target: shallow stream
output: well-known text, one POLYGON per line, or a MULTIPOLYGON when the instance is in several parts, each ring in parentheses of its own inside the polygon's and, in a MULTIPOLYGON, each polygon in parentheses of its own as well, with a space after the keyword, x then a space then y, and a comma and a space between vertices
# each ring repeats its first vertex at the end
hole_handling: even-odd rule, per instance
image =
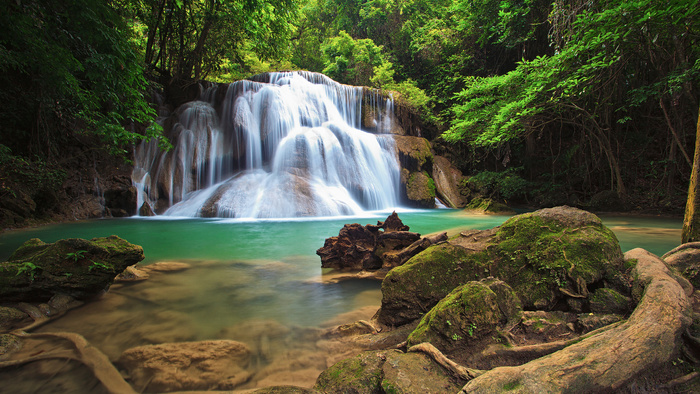
MULTIPOLYGON (((233 339, 245 342, 252 348, 251 379, 243 388, 285 384, 312 385, 319 372, 342 355, 342 350, 323 345, 316 337, 301 335, 305 330, 370 318, 381 303, 380 282, 373 280, 351 280, 334 283, 324 280, 326 273, 314 251, 324 245, 325 238, 336 235, 345 223, 373 224, 386 218, 389 211, 364 216, 321 219, 248 221, 224 219, 175 219, 149 218, 109 219, 53 225, 32 229, 7 232, 0 235, 0 259, 5 260, 21 243, 33 237, 50 243, 63 238, 93 238, 115 234, 144 248, 146 259, 140 264, 147 265, 159 262, 184 262, 191 266, 186 270, 154 274, 146 281, 114 285, 107 294, 43 327, 39 331, 72 331, 80 334, 114 360, 126 349, 139 345, 210 339, 233 339)), ((679 244, 682 222, 680 218, 601 216, 605 224, 615 232, 624 251, 640 246, 660 256, 679 244)), ((399 211, 400 218, 411 230, 425 235, 442 230, 458 228, 486 229, 500 225, 508 216, 467 215, 455 210, 399 211)), ((37 383, 38 379, 16 370, 12 380, 27 380, 11 390, 15 392, 34 392, 40 384, 39 392, 71 392, 68 383, 37 383), (57 391, 46 391, 46 387, 54 387, 57 391)), ((49 368, 44 373, 52 379, 59 374, 49 368)), ((7 372, 0 374, 0 379, 6 382, 7 372)))

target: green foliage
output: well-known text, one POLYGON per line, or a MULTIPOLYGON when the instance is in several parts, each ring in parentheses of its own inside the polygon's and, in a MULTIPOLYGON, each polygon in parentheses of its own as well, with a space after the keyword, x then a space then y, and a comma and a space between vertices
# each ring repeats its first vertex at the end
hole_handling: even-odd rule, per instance
POLYGON ((37 272, 38 268, 36 265, 31 262, 24 262, 20 264, 17 264, 16 269, 17 267, 17 276, 25 274, 29 276, 31 280, 32 281, 33 281, 37 272))
POLYGON ((95 269, 105 270, 109 271, 115 269, 109 265, 102 262, 90 260, 92 264, 88 267, 89 272, 95 269))
POLYGON ((6 130, 3 134, 3 143, 22 155, 36 154, 44 157, 59 156, 58 145, 74 132, 99 135, 110 153, 125 154, 125 146, 141 138, 150 138, 159 136, 159 127, 154 124, 147 129, 145 136, 135 133, 130 125, 139 124, 151 124, 156 114, 143 98, 147 85, 137 53, 130 42, 123 22, 105 2, 94 0, 61 1, 31 0, 19 2, 4 2, 0 9, 0 21, 5 27, 0 33, 0 83, 4 88, 0 95, 0 119, 6 130))
POLYGON ((385 65, 386 61, 382 53, 382 47, 375 45, 371 39, 354 39, 344 31, 340 31, 338 36, 329 39, 322 47, 325 67, 322 72, 338 82, 347 84, 369 86, 376 67, 384 70, 383 77, 386 78, 387 73, 386 69, 390 66, 385 65))
POLYGON ((77 250, 79 251, 71 252, 67 253, 66 256, 67 259, 71 259, 76 263, 81 259, 84 257, 84 253, 88 251, 85 250, 77 250))
POLYGON ((150 71, 159 75, 167 82, 172 77, 183 80, 202 79, 210 75, 222 77, 233 69, 246 67, 246 62, 252 56, 262 60, 281 60, 286 56, 293 27, 291 23, 295 20, 299 7, 295 0, 248 0, 244 1, 224 0, 116 0, 124 16, 132 19, 132 31, 141 35, 136 41, 141 45, 145 61, 150 71))
POLYGON ((39 158, 31 160, 18 156, 13 155, 11 151, 7 146, 0 144, 0 198, 18 197, 19 183, 28 194, 33 195, 43 190, 54 190, 60 187, 64 181, 66 174, 65 170, 58 168, 57 166, 46 163, 43 159, 39 158))
POLYGON ((512 167, 506 170, 501 172, 483 171, 471 177, 467 180, 467 186, 478 190, 481 194, 490 198, 497 197, 501 197, 507 199, 522 197, 526 195, 531 184, 517 173, 523 169, 512 167))

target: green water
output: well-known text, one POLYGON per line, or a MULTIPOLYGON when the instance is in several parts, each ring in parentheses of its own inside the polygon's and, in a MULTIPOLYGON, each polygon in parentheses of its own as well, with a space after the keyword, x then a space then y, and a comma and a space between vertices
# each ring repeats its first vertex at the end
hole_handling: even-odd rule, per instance
MULTIPOLYGON (((0 235, 0 258, 4 260, 22 243, 31 238, 39 238, 46 242, 72 237, 91 238, 115 234, 144 248, 146 258, 142 265, 171 261, 188 263, 191 267, 184 271, 154 274, 146 281, 116 284, 103 296, 42 327, 40 331, 67 331, 79 333, 114 361, 125 349, 140 345, 212 339, 234 339, 249 345, 257 362, 249 368, 253 376, 245 388, 263 387, 272 383, 312 386, 317 375, 338 357, 336 348, 324 348, 316 337, 305 340, 298 339, 305 327, 320 327, 370 318, 381 304, 380 282, 375 280, 350 280, 334 283, 322 280, 327 270, 321 269, 319 257, 315 253, 327 237, 335 236, 345 223, 373 224, 386 218, 388 212, 363 217, 304 220, 257 221, 253 222, 209 219, 188 219, 172 220, 137 218, 84 221, 9 232, 0 235), (266 350, 262 343, 275 343, 266 350), (314 364, 307 360, 321 360, 314 364)), ((679 244, 681 219, 612 216, 601 218, 617 235, 623 251, 640 246, 660 256, 679 244)), ((500 225, 508 216, 467 215, 453 210, 399 211, 402 221, 414 231, 424 234, 455 228, 487 229, 500 225)), ((27 370, 27 377, 12 376, 22 391, 33 392, 36 373, 27 370)), ((79 382, 81 378, 66 373, 66 381, 79 382)), ((49 368, 51 377, 60 373, 49 368)), ((54 385, 53 380, 42 385, 54 385)))

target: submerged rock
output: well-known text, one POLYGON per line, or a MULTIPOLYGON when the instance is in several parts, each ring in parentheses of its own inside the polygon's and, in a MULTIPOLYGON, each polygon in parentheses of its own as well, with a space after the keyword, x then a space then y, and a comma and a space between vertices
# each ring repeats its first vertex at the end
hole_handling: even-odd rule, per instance
POLYGON ((622 252, 615 236, 595 215, 575 208, 557 207, 512 217, 501 226, 492 230, 463 232, 446 243, 430 247, 388 273, 382 284, 382 307, 378 316, 380 322, 393 326, 400 325, 421 317, 456 287, 470 281, 479 280, 489 276, 497 277, 512 286, 526 309, 569 309, 568 299, 582 299, 585 304, 592 289, 600 287, 619 287, 621 291, 630 291, 622 277, 623 265, 622 252))
POLYGON ((143 249, 116 236, 89 240, 79 239, 63 239, 49 245, 36 238, 26 242, 11 255, 7 262, 0 263, 0 300, 7 301, 45 302, 56 294, 63 294, 78 299, 87 299, 99 294, 112 284, 116 276, 126 268, 144 259, 143 249))
POLYGON ((214 340, 210 341, 169 343, 136 347, 124 351, 116 363, 127 370, 131 384, 143 391, 150 392, 168 392, 186 390, 230 390, 244 383, 250 379, 251 373, 245 370, 249 362, 250 356, 250 349, 244 344, 236 341, 226 340, 214 340))

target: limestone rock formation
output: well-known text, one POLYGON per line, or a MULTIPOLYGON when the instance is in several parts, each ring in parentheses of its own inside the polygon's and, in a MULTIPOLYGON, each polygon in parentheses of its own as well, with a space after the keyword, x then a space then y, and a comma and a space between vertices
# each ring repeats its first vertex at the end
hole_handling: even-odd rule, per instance
POLYGON ((143 249, 116 236, 89 240, 79 239, 65 239, 49 244, 45 243, 38 239, 33 239, 26 242, 11 255, 7 262, 0 263, 0 300, 7 302, 11 301, 40 302, 46 301, 56 294, 68 295, 77 299, 85 299, 90 298, 107 289, 112 283, 115 277, 127 267, 135 264, 144 258, 143 249))
POLYGON ((408 136, 394 136, 398 158, 401 168, 401 179, 402 195, 407 196, 407 203, 413 206, 430 208, 434 207, 435 189, 435 183, 429 174, 433 172, 433 155, 431 151, 430 143, 425 138, 408 136))
POLYGON ((460 209, 465 207, 467 202, 466 197, 461 190, 460 185, 464 177, 459 169, 458 169, 445 157, 436 155, 433 158, 432 178, 435 183, 437 196, 449 207, 460 209))

